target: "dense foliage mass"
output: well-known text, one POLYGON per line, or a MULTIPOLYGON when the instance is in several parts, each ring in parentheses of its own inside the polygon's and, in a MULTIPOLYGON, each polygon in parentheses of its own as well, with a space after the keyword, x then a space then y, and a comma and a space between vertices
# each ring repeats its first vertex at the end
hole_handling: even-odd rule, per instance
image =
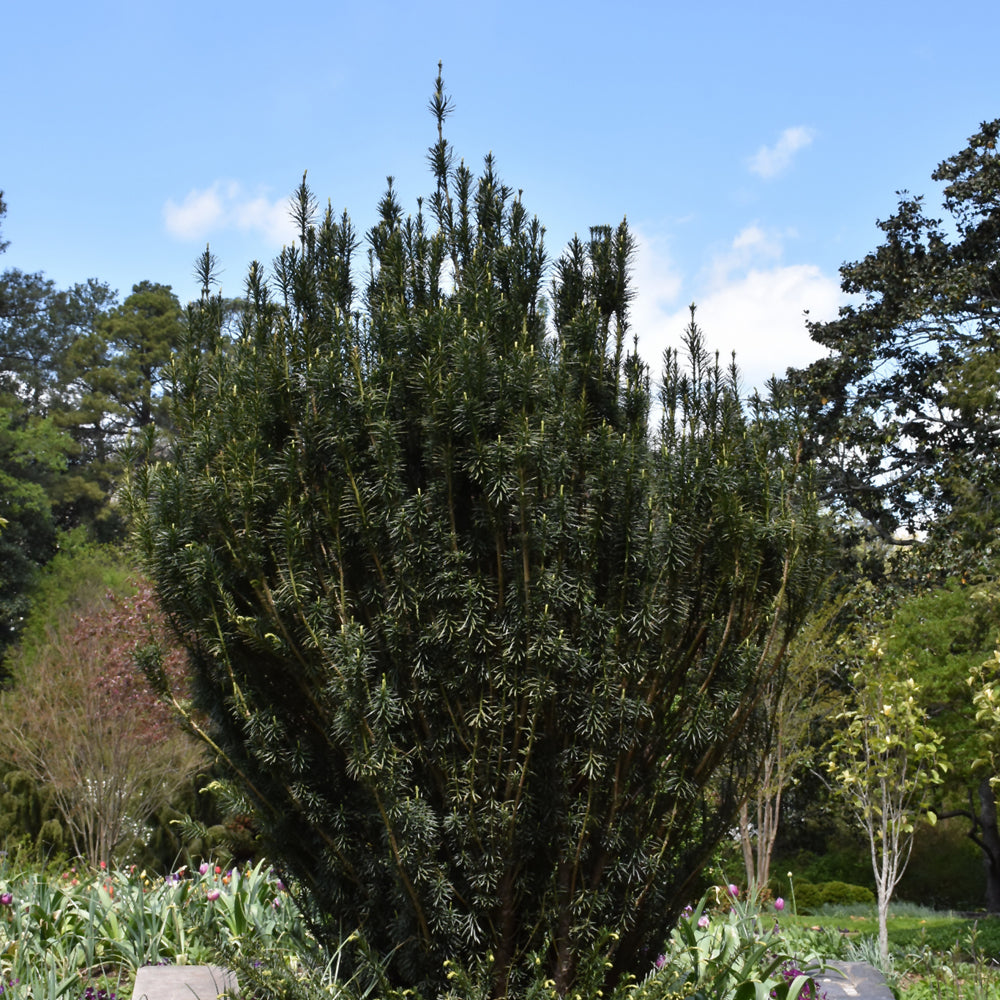
POLYGON ((487 159, 480 177, 455 162, 441 130, 448 107, 439 81, 433 103, 440 132, 429 154, 437 186, 415 217, 404 217, 390 185, 368 239, 370 272, 363 292, 355 286, 357 237, 346 214, 318 216, 304 181, 295 204, 301 241, 278 257, 271 283, 254 263, 238 337, 223 336, 221 303, 209 294, 211 259, 204 259, 206 290, 173 373, 173 457, 137 474, 131 492, 138 536, 166 610, 188 637, 198 702, 211 715, 213 740, 254 802, 267 847, 294 878, 321 933, 357 927, 402 984, 440 980, 445 959, 492 960, 493 992, 503 996, 538 954, 562 993, 573 983, 580 952, 603 927, 618 934, 612 977, 648 963, 755 777, 770 726, 761 693, 780 671, 787 638, 815 595, 820 561, 810 471, 797 460, 797 426, 782 413, 742 409, 736 379, 708 359, 692 321, 686 363, 668 356, 658 400, 663 419, 651 429, 648 378, 626 335, 633 241, 626 226, 594 228, 555 264, 551 300, 545 297, 542 229, 487 159))

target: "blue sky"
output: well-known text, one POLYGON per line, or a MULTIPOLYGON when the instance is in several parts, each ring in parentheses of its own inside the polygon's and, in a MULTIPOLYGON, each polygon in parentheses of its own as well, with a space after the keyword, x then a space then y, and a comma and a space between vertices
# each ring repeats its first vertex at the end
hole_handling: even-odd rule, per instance
POLYGON ((365 3, 96 0, 88 2, 6 3, 0 23, 0 184, 9 208, 3 235, 12 242, 0 266, 43 271, 62 286, 96 276, 126 294, 142 278, 171 284, 183 302, 195 294, 192 263, 207 242, 222 261, 224 294, 239 295, 249 260, 270 261, 288 236, 285 206, 304 169, 319 200, 348 210, 359 230, 371 225, 387 174, 394 175, 405 208, 432 188, 424 159, 435 130, 426 108, 439 58, 455 108, 447 133, 458 154, 474 167, 492 150, 501 174, 545 225, 550 257, 575 233, 626 216, 641 241, 633 322, 643 352, 656 368, 664 347, 678 342, 693 300, 710 346, 736 354, 749 384, 817 354, 804 332, 802 310, 819 319, 833 316, 840 301, 837 268, 877 245, 876 220, 891 214, 900 188, 939 199, 929 174, 942 159, 960 150, 981 121, 1000 117, 1000 75, 994 51, 1000 20, 998 0, 968 0, 950 11, 924 0, 659 3, 534 2, 417 4, 371 0, 365 3))

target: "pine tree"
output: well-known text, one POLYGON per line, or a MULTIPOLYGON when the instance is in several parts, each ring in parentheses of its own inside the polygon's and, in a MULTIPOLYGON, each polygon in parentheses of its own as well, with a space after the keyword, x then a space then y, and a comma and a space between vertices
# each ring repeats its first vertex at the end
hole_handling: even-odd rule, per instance
POLYGON ((256 262, 250 268, 240 334, 232 343, 220 334, 221 300, 210 295, 211 257, 203 258, 205 290, 173 374, 173 456, 138 472, 131 485, 136 531, 164 605, 190 644, 198 703, 211 717, 211 739, 254 804, 268 849, 293 880, 320 933, 330 940, 356 927, 401 984, 441 983, 445 960, 489 961, 495 996, 516 988, 536 953, 562 993, 573 984, 578 954, 605 929, 617 933, 610 978, 645 969, 753 781, 769 727, 760 694, 780 670, 786 642, 809 602, 821 561, 809 472, 797 460, 794 420, 740 405, 736 376, 708 358, 692 318, 686 367, 675 354, 666 359, 658 433, 650 430, 650 382, 628 333, 632 237, 626 225, 594 228, 557 261, 549 299, 542 228, 487 158, 479 177, 455 158, 442 130, 451 107, 439 75, 431 105, 439 130, 429 158, 437 186, 414 216, 404 216, 390 182, 369 237, 367 275, 356 273, 359 239, 346 213, 318 215, 304 178, 294 202, 300 240, 277 258, 271 283, 256 262))

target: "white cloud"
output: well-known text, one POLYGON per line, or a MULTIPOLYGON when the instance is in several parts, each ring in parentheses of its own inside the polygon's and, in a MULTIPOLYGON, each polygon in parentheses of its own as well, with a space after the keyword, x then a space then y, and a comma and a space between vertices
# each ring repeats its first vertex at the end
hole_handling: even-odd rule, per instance
POLYGON ((697 305, 696 319, 710 351, 718 351, 722 365, 728 365, 734 349, 745 392, 762 387, 771 375, 782 375, 787 367, 805 365, 826 353, 810 339, 805 324, 805 310, 813 320, 833 319, 842 300, 838 279, 824 274, 812 264, 782 264, 782 238, 755 225, 744 228, 725 249, 715 255, 698 279, 683 283, 667 259, 640 236, 636 273, 639 292, 632 310, 632 326, 639 336, 639 349, 655 380, 660 375, 664 350, 682 346, 683 334, 691 319, 688 304, 693 298, 697 305))
MULTIPOLYGON (((765 270, 752 269, 699 300, 696 318, 710 350, 719 350, 721 362, 728 364, 734 349, 745 389, 762 388, 769 377, 783 374, 788 366, 801 367, 824 355, 825 351, 810 339, 805 325, 807 309, 811 320, 834 319, 840 300, 839 282, 823 274, 816 265, 798 264, 773 267, 765 270)), ((685 310, 666 319, 672 330, 682 330, 689 320, 689 313, 685 310)))
POLYGON ((258 232, 276 246, 291 242, 296 234, 289 215, 288 199, 273 201, 261 194, 251 195, 245 192, 239 183, 231 181, 215 181, 209 188, 202 190, 191 190, 179 204, 169 198, 163 209, 164 222, 168 232, 179 239, 190 240, 202 240, 214 233, 229 229, 236 229, 243 232, 258 232))
POLYGON ((256 230, 261 232, 271 241, 277 244, 289 244, 296 235, 295 227, 290 217, 288 199, 272 203, 262 196, 251 200, 236 203, 232 206, 231 213, 235 226, 243 231, 256 230))
POLYGON ((788 168, 795 153, 810 144, 815 136, 814 130, 801 126, 786 128, 773 146, 762 146, 749 161, 749 170, 765 179, 769 179, 778 175, 788 168))
POLYGON ((216 228, 224 213, 221 199, 216 186, 204 191, 191 191, 179 205, 171 199, 166 202, 163 211, 166 228, 173 235, 183 239, 194 239, 199 238, 216 228))

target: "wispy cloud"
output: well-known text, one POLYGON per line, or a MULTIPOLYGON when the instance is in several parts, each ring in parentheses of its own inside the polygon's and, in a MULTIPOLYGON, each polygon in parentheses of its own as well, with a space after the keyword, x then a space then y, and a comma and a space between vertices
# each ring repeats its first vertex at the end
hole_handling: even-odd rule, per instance
POLYGON ((809 145, 815 137, 815 131, 809 127, 798 126, 788 128, 783 131, 774 145, 761 147, 749 160, 749 168, 752 172, 765 179, 770 179, 782 173, 788 168, 795 153, 809 145))
POLYGON ((224 230, 236 229, 242 232, 257 232, 276 245, 290 243, 296 232, 289 216, 288 199, 271 200, 261 194, 250 195, 238 182, 217 180, 209 187, 201 190, 193 189, 179 203, 169 198, 162 209, 166 229, 172 235, 181 240, 200 240, 224 230))
POLYGON ((763 229, 760 225, 754 223, 745 227, 734 237, 728 247, 714 255, 709 266, 706 270, 709 287, 714 289, 729 283, 733 274, 744 272, 750 268, 758 268, 771 265, 780 260, 783 250, 783 235, 763 229))

